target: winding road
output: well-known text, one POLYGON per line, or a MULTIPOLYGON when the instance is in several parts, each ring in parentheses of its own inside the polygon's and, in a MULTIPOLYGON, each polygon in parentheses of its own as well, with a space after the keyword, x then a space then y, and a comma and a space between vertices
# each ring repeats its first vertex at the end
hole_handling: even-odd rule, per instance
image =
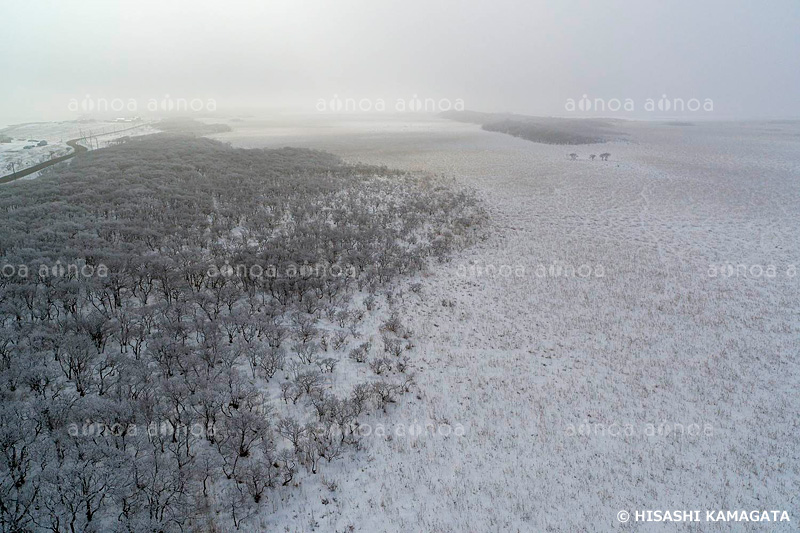
MULTIPOLYGON (((47 161, 5 176, 0 177, 0 184, 7 183, 32 174, 41 170, 69 159, 80 153, 88 151, 87 147, 77 144, 84 138, 77 138, 65 142, 74 150, 70 153, 47 161)), ((115 133, 135 129, 148 124, 143 124, 112 132, 115 133)), ((93 136, 98 137, 112 133, 102 133, 98 135, 93 136)))
POLYGON ((73 148, 73 152, 47 161, 8 175, 0 177, 0 184, 10 182, 34 173, 56 164, 72 158, 79 153, 87 151, 86 147, 76 144, 82 139, 74 139, 66 142, 67 145, 73 148))

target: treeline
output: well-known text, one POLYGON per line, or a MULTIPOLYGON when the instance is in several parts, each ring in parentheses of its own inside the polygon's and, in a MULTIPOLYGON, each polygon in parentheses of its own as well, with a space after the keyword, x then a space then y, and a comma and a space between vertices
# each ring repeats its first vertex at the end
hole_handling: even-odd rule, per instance
POLYGON ((464 122, 480 124, 483 130, 503 133, 538 143, 566 145, 576 145, 602 143, 622 138, 626 135, 617 129, 614 121, 603 119, 570 119, 547 117, 533 117, 513 114, 491 113, 484 113, 469 111, 452 111, 439 114, 444 118, 464 122))
POLYGON ((393 306, 398 297, 391 280, 421 270, 429 260, 444 260, 450 251, 472 240, 484 217, 474 198, 423 177, 374 167, 346 165, 330 154, 300 149, 238 150, 210 140, 157 135, 81 155, 68 167, 34 181, 11 184, 0 189, 0 211, 6 224, 0 238, 0 527, 4 531, 191 531, 240 525, 264 510, 274 491, 358 446, 359 420, 370 410, 383 409, 414 384, 409 356, 414 338, 393 306), (381 324, 377 343, 366 324, 373 314, 381 324))
POLYGON ((566 145, 580 145, 606 142, 605 138, 598 136, 589 136, 563 127, 559 128, 528 121, 512 120, 503 120, 482 125, 483 130, 503 133, 538 143, 566 145))

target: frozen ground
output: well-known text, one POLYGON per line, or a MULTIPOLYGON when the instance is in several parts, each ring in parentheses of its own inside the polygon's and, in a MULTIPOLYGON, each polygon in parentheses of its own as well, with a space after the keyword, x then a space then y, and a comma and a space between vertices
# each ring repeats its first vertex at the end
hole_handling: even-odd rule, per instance
POLYGON ((695 530, 750 531, 794 531, 800 518, 800 394, 800 281, 792 267, 800 261, 800 127, 797 123, 701 124, 687 126, 630 123, 631 142, 569 148, 536 144, 466 125, 437 120, 375 121, 346 126, 334 125, 322 135, 309 128, 267 129, 269 124, 241 123, 234 132, 217 136, 239 146, 308 146, 327 149, 348 159, 445 174, 479 191, 492 214, 492 237, 424 276, 422 296, 408 293, 405 305, 417 337, 416 362, 420 370, 418 397, 406 397, 386 416, 367 421, 385 427, 390 437, 368 437, 361 458, 347 458, 325 468, 322 475, 338 484, 334 492, 308 477, 299 489, 305 497, 273 502, 273 513, 262 522, 281 530, 360 531, 589 531, 676 530, 684 525, 618 523, 617 512, 652 509, 787 510, 791 524, 697 524, 695 530), (403 426, 429 424, 421 436, 402 435, 403 426), (604 150, 613 154, 608 163, 585 159, 604 150), (465 428, 464 436, 444 435, 459 424, 465 428), (582 159, 570 162, 565 155, 574 150, 582 159), (571 276, 550 265, 577 269, 571 276))
MULTIPOLYGON (((0 143, 0 177, 12 173, 10 166, 13 162, 17 171, 48 161, 53 158, 70 153, 72 149, 65 143, 69 140, 82 137, 92 138, 91 147, 89 142, 81 143, 87 147, 94 148, 107 146, 109 142, 124 136, 144 135, 159 132, 146 124, 122 123, 97 121, 89 122, 65 121, 61 122, 35 122, 9 126, 0 130, 0 137, 9 137, 13 140, 8 143, 0 143), (34 141, 46 140, 48 145, 26 149, 23 147, 38 144, 34 141)), ((38 172, 20 179, 33 179, 38 176, 38 172)))

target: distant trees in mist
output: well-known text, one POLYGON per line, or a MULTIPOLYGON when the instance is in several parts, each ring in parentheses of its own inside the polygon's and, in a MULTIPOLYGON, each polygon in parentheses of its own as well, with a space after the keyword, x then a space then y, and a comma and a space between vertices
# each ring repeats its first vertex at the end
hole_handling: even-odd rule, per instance
MULTIPOLYGON (((612 154, 606 152, 599 155, 600 160, 607 161, 612 154)), ((573 152, 573 153, 568 154, 569 159, 575 161, 580 157, 579 154, 573 152)), ((595 154, 591 154, 588 156, 591 161, 594 161, 598 156, 595 154)))

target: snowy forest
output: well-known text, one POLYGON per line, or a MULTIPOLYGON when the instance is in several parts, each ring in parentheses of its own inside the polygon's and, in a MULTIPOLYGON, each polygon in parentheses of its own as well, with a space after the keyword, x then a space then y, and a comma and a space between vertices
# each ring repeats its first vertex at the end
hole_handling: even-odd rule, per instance
POLYGON ((414 389, 414 335, 394 306, 403 295, 394 281, 447 260, 449 253, 480 237, 485 214, 473 195, 429 176, 345 163, 330 154, 304 149, 235 149, 213 140, 160 134, 92 152, 33 182, 16 182, 0 189, 2 275, 0 285, 0 530, 10 532, 158 531, 223 530, 228 523, 240 527, 266 506, 277 487, 290 487, 296 477, 324 472, 325 464, 359 446, 359 420, 368 413, 386 410, 397 397, 414 389), (367 333, 376 333, 382 341, 369 342, 367 333))

